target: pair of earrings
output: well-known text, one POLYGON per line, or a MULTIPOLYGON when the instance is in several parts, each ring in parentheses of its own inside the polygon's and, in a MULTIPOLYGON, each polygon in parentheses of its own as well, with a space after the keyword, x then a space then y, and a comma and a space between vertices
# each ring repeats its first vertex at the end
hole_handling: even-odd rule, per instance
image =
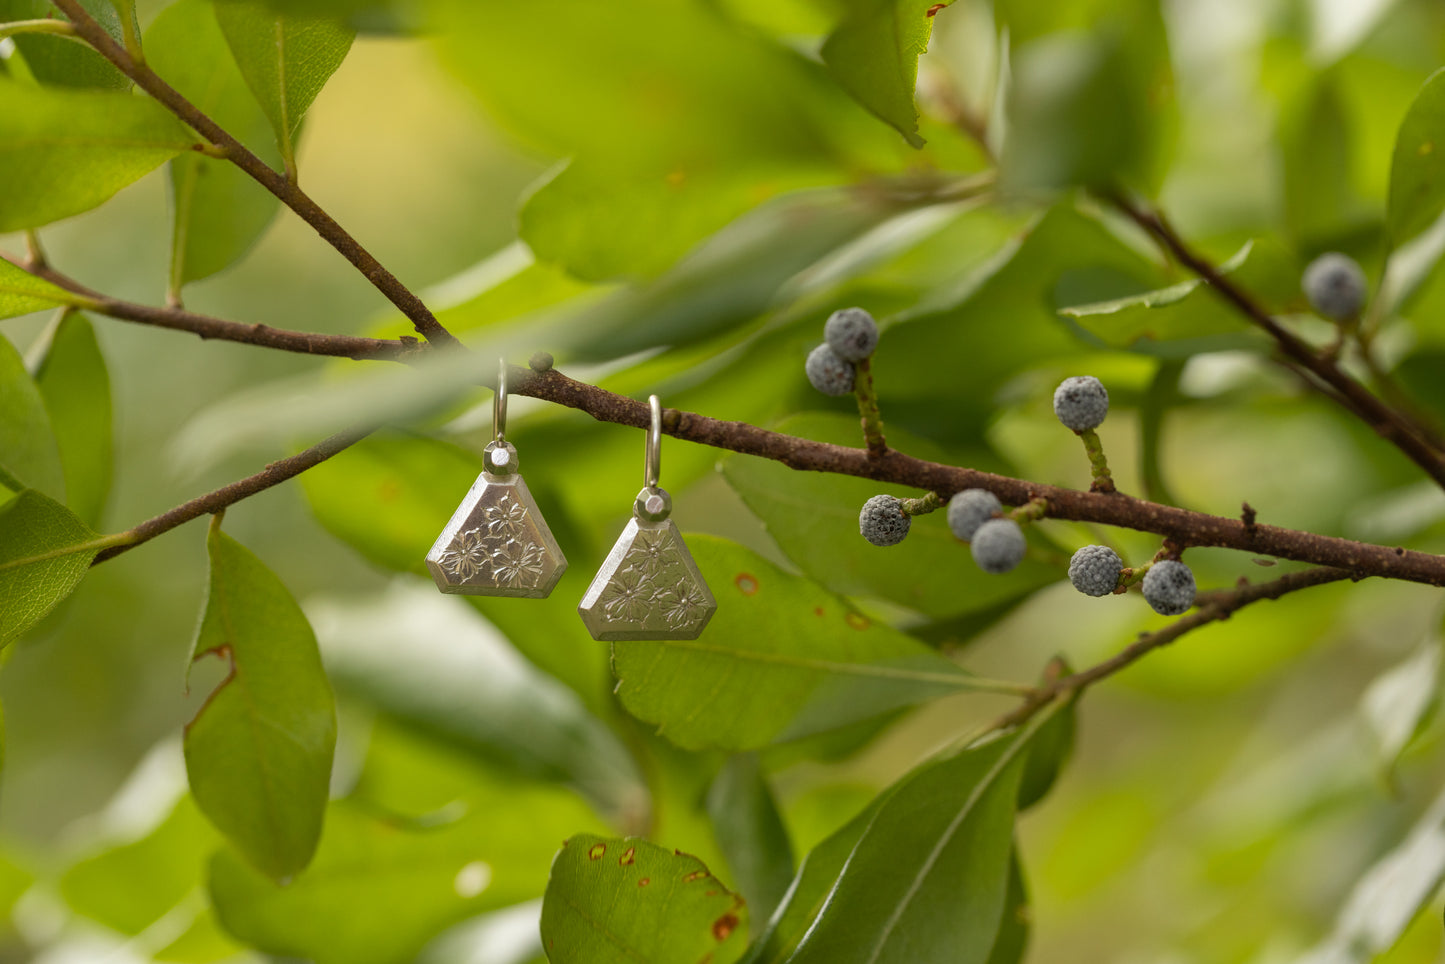
MULTIPOLYGON (((584 596, 578 612, 596 640, 696 639, 716 609, 716 602, 670 517, 672 500, 660 486, 661 406, 657 395, 649 396, 650 424, 646 439, 644 487, 634 501, 633 514, 584 596)), ((427 567, 443 593, 542 598, 549 595, 568 565, 518 470, 517 451, 505 437, 507 402, 506 362, 501 363, 493 408, 494 438, 484 449, 484 469, 426 556, 427 567)))

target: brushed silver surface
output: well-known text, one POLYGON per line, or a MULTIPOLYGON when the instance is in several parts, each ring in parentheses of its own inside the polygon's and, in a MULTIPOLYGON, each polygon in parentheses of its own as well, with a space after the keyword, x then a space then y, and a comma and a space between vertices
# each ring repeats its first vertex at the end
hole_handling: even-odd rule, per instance
POLYGON ((656 522, 635 518, 630 520, 585 594, 578 611, 592 636, 600 641, 629 640, 695 639, 700 635, 718 606, 675 525, 669 518, 656 522))
POLYGON ((566 560, 520 474, 498 476, 482 472, 426 556, 426 564, 440 590, 445 593, 533 598, 547 597, 567 568, 566 560))

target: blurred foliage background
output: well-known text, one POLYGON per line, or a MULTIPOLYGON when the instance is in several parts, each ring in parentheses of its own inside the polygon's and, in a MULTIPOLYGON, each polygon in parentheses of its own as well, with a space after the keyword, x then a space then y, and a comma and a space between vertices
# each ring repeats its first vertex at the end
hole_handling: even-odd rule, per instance
MULTIPOLYGON (((566 373, 679 408, 857 445, 851 399, 829 400, 808 388, 801 365, 832 309, 862 304, 885 324, 875 369, 891 443, 908 453, 1059 484, 1086 486, 1089 468, 1047 403, 1059 377, 1089 371, 1107 383, 1115 405, 1101 434, 1123 488, 1231 517, 1246 499, 1267 523, 1445 552, 1445 497, 1368 430, 1267 362, 1260 342, 1205 291, 1147 316, 1059 312, 1188 280, 1078 185, 1113 177, 1154 196, 1181 232, 1221 262, 1253 241, 1239 275, 1275 311, 1300 314, 1299 270, 1322 250, 1348 251, 1371 273, 1381 354, 1427 414, 1444 418, 1445 294, 1437 231, 1391 258, 1385 212, 1396 129, 1424 81, 1445 61, 1445 8, 1430 0, 956 2, 939 12, 920 68, 918 131, 898 104, 852 100, 848 72, 845 0, 357 3, 345 4, 363 31, 307 116, 297 161, 304 187, 485 357, 552 351, 566 373), (983 145, 964 130, 987 119, 983 145)), ((375 812, 425 819, 462 799, 473 809, 444 833, 495 848, 496 887, 447 876, 393 945, 353 924, 437 883, 400 876, 326 891, 324 874, 345 863, 324 841, 315 901, 300 937, 271 920, 247 925, 346 960, 423 946, 428 962, 534 960, 537 901, 556 845, 571 832, 637 830, 645 775, 660 804, 649 839, 699 856, 732 881, 703 799, 723 756, 670 749, 617 707, 605 648, 587 638, 572 609, 628 512, 642 452, 639 433, 515 398, 509 437, 572 566, 548 603, 469 602, 434 594, 415 564, 468 485, 490 428, 490 396, 453 369, 426 380, 95 319, 115 401, 116 472, 101 531, 121 529, 244 474, 373 409, 398 412, 396 431, 228 511, 225 529, 278 573, 312 619, 340 698, 340 732, 326 840, 376 855, 375 812)), ((1285 962, 1299 960, 1331 932, 1357 880, 1407 835, 1445 780, 1436 715, 1440 594, 1421 585, 1370 583, 1316 588, 1198 631, 1086 695, 1076 751, 1050 798, 1019 822, 1037 961, 1285 962)), ((98 567, 51 617, 8 650, 1 680, 6 752, 0 823, 0 959, 43 962, 262 959, 216 927, 206 886, 250 887, 186 797, 178 734, 220 674, 184 676, 207 575, 199 522, 98 567)), ((1162 623, 1133 598, 1088 600, 1062 578, 1072 548, 1104 540, 1141 562, 1158 548, 1152 537, 1046 522, 1028 565, 1006 578, 983 578, 933 515, 899 549, 875 550, 852 533, 872 483, 809 476, 669 440, 663 470, 683 530, 726 537, 996 678, 1031 680, 1055 653, 1084 667, 1162 623)), ((831 739, 760 754, 799 856, 928 752, 1010 704, 967 693, 831 739)), ((238 265, 185 288, 188 307, 223 317, 313 331, 400 334, 408 325, 301 221, 283 210, 238 265)), ((97 290, 149 304, 165 300, 171 227, 164 173, 40 234, 53 264, 97 290)), ((1441 961, 1441 897, 1436 893, 1386 952, 1364 947, 1332 960, 1441 961)), ((1204 588, 1283 571, 1234 552, 1190 551, 1204 588)), ((6 321, 3 332, 24 354, 46 329, 42 315, 6 321)), ((1320 343, 1330 332, 1303 316, 1290 323, 1320 343)), ((169 4, 141 2, 143 26, 169 4)))

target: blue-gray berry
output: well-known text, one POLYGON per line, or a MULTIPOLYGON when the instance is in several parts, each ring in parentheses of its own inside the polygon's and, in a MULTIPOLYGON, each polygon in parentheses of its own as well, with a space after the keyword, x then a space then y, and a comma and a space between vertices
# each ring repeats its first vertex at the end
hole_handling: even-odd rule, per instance
POLYGON ((1098 379, 1092 376, 1075 376, 1065 379, 1054 392, 1053 403, 1055 414, 1063 425, 1077 432, 1092 430, 1102 423, 1108 412, 1109 401, 1106 389, 1098 379))
POLYGON ((974 560, 981 570, 992 574, 1003 574, 1015 568, 1022 560, 1026 552, 1026 541, 1018 522, 1005 518, 986 520, 975 532, 971 541, 971 549, 974 560))
POLYGON ((949 528, 956 537, 966 542, 972 540, 980 525, 1002 512, 1002 506, 998 498, 991 492, 981 489, 966 489, 955 494, 949 501, 946 515, 949 528))
POLYGON ((890 546, 898 544, 907 536, 911 523, 911 518, 903 512, 901 500, 889 495, 877 495, 867 501, 860 512, 859 521, 860 534, 871 543, 877 546, 890 546))
POLYGON ((1145 575, 1142 586, 1144 598, 1156 612, 1162 615, 1171 616, 1183 614, 1193 606, 1196 594, 1196 583, 1193 573, 1186 564, 1176 560, 1164 560, 1153 564, 1145 575))
POLYGON ((842 396, 850 393, 854 390, 855 372, 853 364, 838 357, 831 347, 825 343, 817 347, 808 355, 805 366, 808 379, 817 390, 831 396, 842 396))
POLYGON ((1358 263, 1348 256, 1337 252, 1331 252, 1322 255, 1310 263, 1304 272, 1302 286, 1309 303, 1320 315, 1338 322, 1356 318, 1364 305, 1367 292, 1366 278, 1358 263))
POLYGON ((1069 565, 1068 574, 1071 584, 1080 592, 1090 596, 1099 597, 1108 595, 1116 589, 1123 562, 1115 551, 1107 546, 1091 545, 1079 549, 1072 557, 1069 565))
POLYGON ((824 332, 826 342, 840 359, 850 362, 862 361, 873 353, 879 338, 876 321, 865 309, 855 307, 836 311, 826 320, 824 332))

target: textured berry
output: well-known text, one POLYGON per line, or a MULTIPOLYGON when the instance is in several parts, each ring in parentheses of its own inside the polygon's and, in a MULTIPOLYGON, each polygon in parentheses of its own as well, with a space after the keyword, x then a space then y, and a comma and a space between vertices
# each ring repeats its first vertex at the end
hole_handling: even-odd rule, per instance
POLYGON ((1077 432, 1092 430, 1102 423, 1108 411, 1109 400, 1106 389, 1098 379, 1092 376, 1074 376, 1064 380, 1055 391, 1053 399, 1054 411, 1061 423, 1077 432))
POLYGON ((1026 540, 1018 523, 1010 519, 1002 518, 985 521, 975 532, 971 541, 971 552, 976 563, 983 571, 993 574, 1004 574, 1016 567, 1022 560, 1026 551, 1026 540))
POLYGON ((1193 573, 1188 566, 1178 560, 1165 560, 1152 565, 1145 575, 1142 586, 1144 598, 1154 610, 1161 615, 1172 616, 1182 614, 1193 606, 1196 593, 1196 585, 1193 573))
POLYGON ((958 538, 966 542, 970 541, 980 526, 1002 510, 1002 505, 994 493, 981 489, 967 489, 956 494, 950 499, 947 509, 947 522, 952 533, 958 538))
POLYGON ((903 513, 901 500, 889 495, 878 495, 869 499, 862 508, 859 518, 860 534, 871 543, 878 546, 890 546, 898 544, 907 536, 911 523, 910 517, 903 513))
POLYGON ((855 307, 836 311, 826 320, 824 332, 826 342, 840 359, 850 362, 862 361, 872 354, 878 342, 879 334, 876 321, 865 309, 855 307))
POLYGON ((1101 597, 1110 594, 1115 590, 1123 563, 1115 551, 1107 546, 1091 545, 1079 549, 1071 558, 1068 573, 1071 584, 1080 592, 1090 596, 1101 597))
POLYGON ((1367 291, 1366 277, 1360 267, 1351 257, 1332 251, 1317 258, 1306 268, 1303 277, 1303 289, 1310 304, 1320 315, 1338 322, 1357 317, 1364 305, 1367 291))
POLYGON ((805 366, 808 379, 817 390, 831 396, 842 396, 853 392, 855 377, 854 365, 838 357, 829 344, 821 344, 808 355, 805 366))

